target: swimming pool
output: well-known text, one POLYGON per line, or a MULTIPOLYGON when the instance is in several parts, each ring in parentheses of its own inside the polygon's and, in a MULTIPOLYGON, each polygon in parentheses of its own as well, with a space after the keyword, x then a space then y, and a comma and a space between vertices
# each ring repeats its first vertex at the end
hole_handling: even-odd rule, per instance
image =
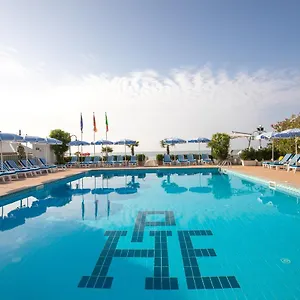
POLYGON ((223 174, 217 169, 132 170, 114 171, 92 171, 27 191, 0 200, 1 211, 0 226, 0 288, 2 299, 300 299, 300 241, 297 234, 300 230, 300 205, 297 197, 273 190, 262 184, 252 182, 231 174, 223 174))

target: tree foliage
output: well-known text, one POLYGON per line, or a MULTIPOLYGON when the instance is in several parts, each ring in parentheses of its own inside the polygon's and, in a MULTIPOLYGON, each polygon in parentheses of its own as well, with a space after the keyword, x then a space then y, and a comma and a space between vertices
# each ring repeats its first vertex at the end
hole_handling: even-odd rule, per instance
POLYGON ((161 139, 160 144, 162 148, 166 148, 166 151, 169 156, 170 153, 170 146, 174 146, 174 144, 166 144, 163 139, 162 141, 161 139))
MULTIPOLYGON (((294 114, 289 118, 287 118, 284 120, 271 125, 274 130, 278 132, 284 131, 284 130, 296 128, 300 128, 300 114, 296 115, 294 114)), ((275 148, 279 150, 279 152, 283 154, 290 153, 294 153, 295 151, 295 138, 290 138, 292 139, 275 139, 274 142, 275 148)), ((298 138, 298 152, 300 149, 300 142, 298 138)))
POLYGON ((135 153, 135 147, 138 147, 139 145, 139 141, 136 141, 136 143, 131 145, 126 145, 130 148, 131 152, 132 157, 135 153))
POLYGON ((50 132, 50 137, 60 140, 63 144, 61 145, 51 145, 51 149, 53 150, 56 157, 56 159, 57 163, 62 164, 64 163, 64 153, 68 150, 68 146, 67 145, 71 140, 70 133, 64 131, 60 129, 55 129, 50 132))
POLYGON ((217 159, 221 159, 219 160, 225 159, 229 156, 228 155, 230 144, 230 137, 228 134, 224 133, 217 133, 213 135, 211 140, 208 144, 209 148, 210 146, 212 151, 212 156, 217 159))
POLYGON ((112 153, 113 152, 113 148, 108 146, 103 146, 102 148, 102 152, 112 153))
POLYGON ((18 160, 24 159, 26 158, 26 154, 25 149, 23 145, 19 144, 17 148, 18 159, 20 159, 18 160))

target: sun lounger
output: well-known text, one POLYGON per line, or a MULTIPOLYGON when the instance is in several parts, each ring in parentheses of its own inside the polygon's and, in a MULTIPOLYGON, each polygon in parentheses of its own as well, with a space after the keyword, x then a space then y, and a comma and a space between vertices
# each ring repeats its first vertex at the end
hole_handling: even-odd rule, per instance
POLYGON ((170 155, 166 154, 164 154, 163 163, 163 165, 171 165, 172 163, 172 159, 171 161, 170 155))
POLYGON ((213 162, 210 158, 208 154, 201 154, 201 162, 207 164, 205 163, 212 164, 213 162))
POLYGON ((290 152, 289 154, 287 154, 280 160, 272 162, 267 163, 269 164, 265 163, 265 166, 270 168, 275 167, 278 165, 283 165, 287 163, 292 157, 293 156, 290 152))
POLYGON ((72 160, 65 165, 68 167, 72 167, 78 164, 78 160, 77 156, 74 156, 70 159, 72 160))
POLYGON ((58 170, 59 169, 63 170, 66 169, 66 165, 62 165, 48 164, 47 163, 45 159, 46 158, 38 158, 39 165, 47 167, 53 170, 54 171, 58 170))
POLYGON ((291 166, 296 165, 300 157, 300 154, 296 154, 298 155, 294 155, 288 162, 284 164, 272 165, 271 168, 276 168, 276 170, 283 169, 289 170, 289 166, 291 166))
POLYGON ((188 160, 190 164, 196 164, 197 162, 193 155, 194 154, 188 154, 187 156, 187 160, 188 160))
POLYGON ((28 159, 28 163, 26 163, 26 160, 22 160, 20 161, 21 165, 25 167, 26 168, 27 168, 37 171, 35 172, 39 172, 40 174, 44 172, 44 173, 48 173, 52 171, 48 168, 47 167, 43 167, 39 166, 35 160, 36 159, 28 159))
POLYGON ((116 161, 115 161, 113 156, 108 156, 107 159, 107 161, 104 161, 104 164, 110 166, 112 166, 116 164, 116 161))
POLYGON ((91 162, 91 157, 87 156, 86 156, 83 162, 80 162, 80 166, 87 167, 89 167, 90 166, 92 161, 91 162))
POLYGON ((298 155, 295 155, 288 165, 286 165, 287 171, 294 170, 294 172, 298 171, 296 170, 299 169, 300 165, 299 166, 300 160, 300 154, 296 154, 298 155))
POLYGON ((11 181, 14 176, 17 180, 18 179, 18 175, 16 171, 9 171, 6 165, 3 163, 2 169, 0 171, 0 180, 1 178, 4 183, 6 178, 10 181, 11 181))
POLYGON ((131 156, 131 157, 128 163, 129 163, 129 165, 133 166, 137 166, 137 159, 135 155, 131 156))
POLYGON ((277 163, 283 159, 284 157, 285 156, 281 156, 277 159, 279 160, 273 161, 266 161, 262 162, 262 167, 264 167, 264 168, 269 166, 271 164, 277 162, 277 163))
POLYGON ((188 158, 187 160, 186 158, 185 160, 184 155, 178 155, 177 162, 177 163, 181 165, 185 165, 189 164, 188 158))
POLYGON ((33 159, 29 159, 29 161, 32 166, 32 167, 37 168, 38 168, 42 171, 47 171, 47 173, 54 172, 55 170, 54 171, 55 166, 47 166, 39 162, 41 161, 37 158, 31 158, 33 159))
POLYGON ((122 166, 124 162, 123 158, 124 160, 123 156, 119 155, 118 157, 117 155, 117 159, 115 163, 115 164, 120 166, 121 165, 122 166))
POLYGON ((24 175, 22 176, 27 177, 27 175, 32 175, 30 176, 37 175, 37 171, 35 171, 31 169, 23 167, 20 166, 16 164, 16 162, 12 160, 9 160, 4 163, 8 169, 9 171, 13 171, 17 172, 18 175, 24 175))
POLYGON ((101 165, 100 158, 99 156, 95 156, 93 161, 92 164, 92 165, 96 166, 100 166, 101 165))

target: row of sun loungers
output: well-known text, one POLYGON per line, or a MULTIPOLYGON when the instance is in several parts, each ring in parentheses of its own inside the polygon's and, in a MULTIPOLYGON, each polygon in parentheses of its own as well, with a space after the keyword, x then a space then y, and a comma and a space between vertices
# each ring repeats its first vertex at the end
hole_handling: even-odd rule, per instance
MULTIPOLYGON (((82 167, 111 166, 124 166, 126 162, 125 162, 123 156, 118 156, 116 161, 113 156, 108 156, 107 160, 106 161, 102 161, 99 156, 95 156, 93 160, 91 157, 85 157, 84 161, 80 162, 79 162, 77 157, 72 157, 71 161, 66 164, 67 167, 82 167)), ((128 165, 136 166, 137 164, 137 160, 136 156, 131 156, 130 160, 128 162, 127 160, 128 165)))
MULTIPOLYGON (((177 160, 171 160, 171 159, 170 155, 165 154, 164 156, 163 163, 165 165, 195 165, 197 164, 197 160, 194 158, 193 154, 188 154, 186 159, 185 160, 184 155, 179 155, 177 156, 177 160)), ((201 155, 201 161, 200 159, 199 163, 209 164, 213 164, 213 162, 206 153, 201 155)))
POLYGON ((271 162, 265 162, 263 163, 263 167, 279 170, 282 169, 289 171, 291 170, 295 172, 299 170, 300 170, 300 154, 292 155, 294 154, 286 154, 282 159, 277 161, 271 162))
POLYGON ((30 176, 36 176, 44 174, 48 174, 48 173, 57 171, 59 169, 65 169, 65 166, 49 165, 47 164, 45 159, 41 158, 34 159, 27 159, 29 160, 23 159, 18 162, 12 160, 8 160, 2 163, 0 167, 0 178, 4 183, 6 180, 10 181, 13 179, 18 179, 22 177, 26 178, 30 176))

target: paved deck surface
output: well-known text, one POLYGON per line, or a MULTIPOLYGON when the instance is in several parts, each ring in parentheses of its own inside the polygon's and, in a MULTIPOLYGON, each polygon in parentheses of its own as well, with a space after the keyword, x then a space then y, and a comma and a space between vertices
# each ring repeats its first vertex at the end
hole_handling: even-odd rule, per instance
POLYGON ((281 184, 289 186, 300 189, 300 173, 299 171, 295 173, 291 171, 289 172, 288 172, 284 170, 276 170, 272 169, 264 168, 260 166, 247 167, 239 166, 232 166, 225 169, 231 170, 242 173, 248 175, 258 177, 265 180, 269 181, 273 181, 277 183, 277 184, 281 184))
MULTIPOLYGON (((14 180, 10 182, 4 183, 0 182, 0 196, 4 196, 21 190, 27 188, 40 185, 49 182, 60 179, 81 173, 92 169, 82 168, 72 168, 66 170, 53 173, 46 175, 31 177, 24 179, 14 180)), ((266 168, 258 167, 251 167, 233 166, 227 169, 248 175, 255 176, 266 180, 291 186, 300 189, 300 172, 295 173, 281 170, 270 170, 266 168)), ((206 165, 202 166, 190 166, 187 168, 212 167, 217 167, 215 166, 206 165)), ((171 168, 178 168, 178 166, 170 167, 161 166, 156 168, 166 169, 171 168)), ((143 167, 138 167, 136 168, 132 168, 137 170, 148 169, 143 167)), ((98 168, 95 170, 103 170, 103 168, 98 168)), ((123 168, 112 168, 115 170, 121 169, 123 168)), ((109 168, 104 168, 105 171, 109 168)))

